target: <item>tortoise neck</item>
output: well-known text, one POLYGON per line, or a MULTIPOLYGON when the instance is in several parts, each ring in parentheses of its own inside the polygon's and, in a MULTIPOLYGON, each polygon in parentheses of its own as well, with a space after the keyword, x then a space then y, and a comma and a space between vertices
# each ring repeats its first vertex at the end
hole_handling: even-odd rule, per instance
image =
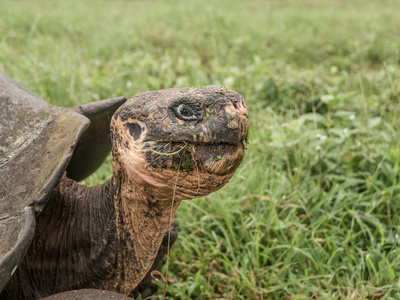
POLYGON ((153 187, 140 185, 132 179, 128 177, 122 176, 116 182, 114 191, 114 195, 116 214, 116 225, 119 245, 117 269, 114 275, 102 286, 104 288, 128 295, 140 282, 148 272, 152 265, 156 257, 165 233, 170 227, 176 211, 181 201, 179 200, 161 200, 156 197, 148 195, 155 194, 148 191, 153 187))

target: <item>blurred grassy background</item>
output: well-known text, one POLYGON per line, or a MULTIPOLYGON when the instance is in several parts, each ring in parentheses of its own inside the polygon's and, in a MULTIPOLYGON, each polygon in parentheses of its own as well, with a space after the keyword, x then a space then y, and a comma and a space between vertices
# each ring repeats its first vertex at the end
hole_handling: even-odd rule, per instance
MULTIPOLYGON (((182 203, 177 215, 180 231, 179 239, 171 254, 169 275, 175 283, 168 287, 169 298, 175 299, 400 299, 400 260, 399 245, 400 223, 399 133, 400 57, 400 2, 395 0, 321 1, 276 0, 266 1, 0 1, 0 69, 53 104, 67 106, 123 95, 128 97, 141 91, 173 87, 219 84, 237 90, 247 99, 251 121, 250 141, 245 161, 231 182, 222 190, 207 197, 182 203)), ((107 164, 85 182, 96 184, 111 176, 110 157, 107 164)))

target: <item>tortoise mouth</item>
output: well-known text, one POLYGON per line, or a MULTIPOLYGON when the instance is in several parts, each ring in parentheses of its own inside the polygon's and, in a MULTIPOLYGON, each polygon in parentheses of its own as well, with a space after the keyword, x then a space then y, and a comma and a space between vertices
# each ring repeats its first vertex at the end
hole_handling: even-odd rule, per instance
POLYGON ((213 142, 207 143, 203 142, 182 141, 178 142, 158 142, 155 146, 151 147, 147 150, 147 160, 151 166, 156 168, 171 169, 187 171, 202 171, 207 173, 220 175, 227 174, 234 172, 240 164, 244 156, 244 145, 242 141, 237 143, 223 142, 213 142))

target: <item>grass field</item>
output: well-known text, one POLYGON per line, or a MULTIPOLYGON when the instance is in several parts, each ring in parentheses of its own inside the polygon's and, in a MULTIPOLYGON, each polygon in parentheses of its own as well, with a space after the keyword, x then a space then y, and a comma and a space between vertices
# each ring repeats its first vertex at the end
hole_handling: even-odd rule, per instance
MULTIPOLYGON (((400 2, 367 0, 351 1, 316 0, 312 1, 287 0, 281 1, 153 1, 0 1, 0 69, 53 104, 68 106, 121 95, 130 96, 141 91, 173 87, 219 84, 237 90, 247 99, 251 124, 250 138, 245 160, 232 181, 223 189, 207 197, 183 202, 177 213, 180 235, 170 257, 168 296, 172 299, 400 299, 400 118, 400 2)), ((110 157, 107 164, 87 180, 87 184, 96 184, 111 176, 110 157)))

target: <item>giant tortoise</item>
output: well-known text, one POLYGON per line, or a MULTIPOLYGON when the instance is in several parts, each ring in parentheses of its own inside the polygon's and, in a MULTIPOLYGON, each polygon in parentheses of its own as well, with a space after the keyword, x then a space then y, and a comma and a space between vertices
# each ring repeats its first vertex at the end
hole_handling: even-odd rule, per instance
POLYGON ((54 107, 0 71, 0 299, 36 299, 72 290, 77 299, 87 291, 98 297, 96 290, 110 291, 109 297, 146 292, 151 286, 150 271, 159 267, 168 248, 177 236, 176 223, 171 223, 181 200, 204 196, 219 189, 230 180, 243 158, 248 127, 247 111, 244 99, 237 93, 227 88, 217 86, 169 89, 139 93, 128 100, 122 97, 85 104, 72 108, 54 107), (112 148, 113 174, 111 179, 97 186, 90 187, 76 183, 96 171, 112 148))

